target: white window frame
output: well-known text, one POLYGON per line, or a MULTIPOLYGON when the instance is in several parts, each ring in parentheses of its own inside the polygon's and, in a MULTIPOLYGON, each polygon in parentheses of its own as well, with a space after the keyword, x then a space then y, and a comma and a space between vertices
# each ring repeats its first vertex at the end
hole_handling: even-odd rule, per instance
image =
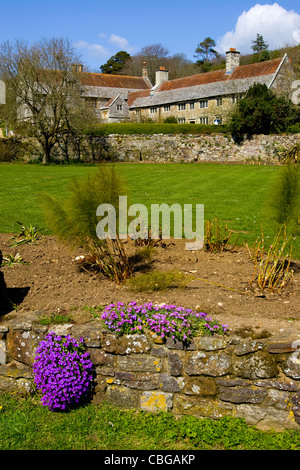
POLYGON ((199 105, 200 109, 208 108, 208 100, 200 100, 199 105))

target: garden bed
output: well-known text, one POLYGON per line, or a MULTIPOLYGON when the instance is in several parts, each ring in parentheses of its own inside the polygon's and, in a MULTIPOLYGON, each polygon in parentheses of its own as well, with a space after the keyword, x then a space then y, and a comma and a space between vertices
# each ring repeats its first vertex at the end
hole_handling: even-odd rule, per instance
MULTIPOLYGON (((185 251, 185 240, 166 241, 164 246, 155 247, 151 260, 137 267, 140 272, 179 270, 194 277, 185 288, 169 288, 162 292, 134 292, 126 285, 116 285, 97 272, 89 272, 79 267, 74 258, 84 254, 79 250, 73 253, 65 249, 54 236, 40 238, 37 244, 25 244, 18 247, 11 247, 10 234, 0 234, 0 248, 4 255, 18 253, 27 264, 18 264, 11 267, 6 265, 1 268, 10 295, 14 303, 13 307, 0 315, 0 322, 12 318, 24 319, 30 317, 45 317, 58 314, 66 316, 66 320, 78 324, 90 321, 97 307, 120 301, 127 303, 135 300, 138 304, 148 302, 174 304, 193 309, 197 308, 210 315, 221 324, 228 324, 230 331, 236 331, 242 328, 250 330, 257 336, 266 331, 273 335, 283 330, 300 330, 299 293, 299 262, 293 262, 294 276, 294 284, 280 295, 250 290, 250 283, 254 269, 254 263, 250 259, 248 251, 243 247, 233 252, 228 251, 214 254, 202 250, 193 252, 185 251)), ((136 248, 130 240, 124 244, 129 253, 134 254, 136 248)))

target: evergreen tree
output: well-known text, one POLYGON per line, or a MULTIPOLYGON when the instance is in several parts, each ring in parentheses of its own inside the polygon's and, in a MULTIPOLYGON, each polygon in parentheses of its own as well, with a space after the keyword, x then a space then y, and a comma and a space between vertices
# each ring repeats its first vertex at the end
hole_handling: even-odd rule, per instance
POLYGON ((259 134, 275 134, 286 131, 289 126, 299 121, 300 113, 298 108, 288 99, 278 96, 264 84, 254 84, 248 91, 243 99, 239 100, 237 107, 231 118, 229 126, 232 136, 237 143, 242 143, 245 136, 250 139, 252 135, 259 134))
POLYGON ((268 49, 269 45, 265 42, 263 36, 257 33, 256 39, 253 42, 252 40, 252 45, 251 47, 253 51, 258 53, 268 49))
POLYGON ((120 51, 113 56, 104 64, 100 66, 101 73, 108 74, 121 74, 122 70, 123 69, 125 64, 130 58, 130 54, 129 54, 125 51, 120 51))

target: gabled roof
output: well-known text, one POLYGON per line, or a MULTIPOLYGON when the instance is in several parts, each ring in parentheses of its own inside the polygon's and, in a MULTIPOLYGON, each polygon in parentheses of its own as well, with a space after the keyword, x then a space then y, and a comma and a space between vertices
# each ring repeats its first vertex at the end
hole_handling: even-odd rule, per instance
POLYGON ((135 90, 144 89, 148 89, 150 88, 149 84, 143 77, 139 77, 107 74, 82 72, 77 75, 80 81, 83 86, 99 87, 118 88, 131 89, 135 90))
POLYGON ((109 109, 118 98, 119 98, 120 94, 118 94, 118 95, 112 98, 106 103, 104 103, 106 104, 102 106, 101 109, 109 109))
POLYGON ((224 81, 228 81, 249 78, 267 75, 275 73, 282 59, 273 60, 236 67, 234 71, 230 74, 226 74, 226 70, 224 69, 214 71, 195 75, 165 82, 160 87, 159 91, 167 91, 185 87, 196 86, 224 81))
POLYGON ((260 83, 270 85, 280 66, 283 61, 282 57, 273 60, 236 67, 232 73, 227 74, 225 69, 218 70, 164 82, 160 86, 154 93, 149 90, 138 91, 130 93, 128 97, 128 106, 134 108, 154 106, 176 102, 207 98, 215 96, 219 96, 246 92, 253 83, 260 83))

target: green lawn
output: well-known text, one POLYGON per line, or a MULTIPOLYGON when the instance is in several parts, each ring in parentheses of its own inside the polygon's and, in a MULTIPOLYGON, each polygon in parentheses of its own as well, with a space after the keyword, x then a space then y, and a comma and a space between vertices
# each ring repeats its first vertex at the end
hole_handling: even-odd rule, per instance
POLYGON ((98 405, 89 404, 68 412, 53 412, 42 406, 37 397, 30 399, 22 399, 0 393, 0 450, 184 450, 300 450, 300 433, 296 431, 274 432, 264 432, 246 425, 244 421, 240 419, 226 417, 219 420, 201 419, 190 416, 177 419, 169 413, 160 413, 156 414, 115 408, 106 404, 98 405))
MULTIPOLYGON (((229 228, 233 230, 247 232, 242 234, 240 240, 253 243, 263 230, 266 240, 271 240, 274 235, 274 226, 266 202, 275 178, 280 168, 276 166, 250 165, 194 164, 116 164, 117 169, 126 180, 131 203, 144 203, 148 208, 154 203, 204 204, 206 219, 218 218, 227 223, 229 228)), ((88 174, 96 171, 96 167, 91 165, 52 165, 45 167, 41 165, 0 164, 0 232, 17 232, 19 227, 15 221, 36 226, 44 234, 48 234, 47 223, 43 218, 39 205, 39 195, 44 191, 62 198, 67 194, 68 184, 72 178, 84 177, 88 174)), ((299 236, 293 243, 293 258, 300 258, 299 236)))

